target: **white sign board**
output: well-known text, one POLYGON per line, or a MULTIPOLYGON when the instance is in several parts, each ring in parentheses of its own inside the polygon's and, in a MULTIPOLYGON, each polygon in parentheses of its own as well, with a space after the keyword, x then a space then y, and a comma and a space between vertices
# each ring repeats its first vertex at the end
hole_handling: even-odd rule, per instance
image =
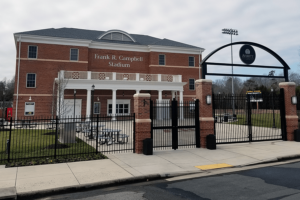
POLYGON ((34 115, 35 109, 35 102, 25 102, 25 115, 34 115))

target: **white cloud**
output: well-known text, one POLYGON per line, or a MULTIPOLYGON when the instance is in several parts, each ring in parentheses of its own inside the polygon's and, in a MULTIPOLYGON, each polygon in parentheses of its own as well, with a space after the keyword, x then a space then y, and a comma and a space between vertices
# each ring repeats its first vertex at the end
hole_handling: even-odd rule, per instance
MULTIPOLYGON (((226 0, 222 1, 212 0, 208 1, 200 0, 153 0, 149 1, 143 0, 115 0, 107 1, 91 0, 87 1, 71 0, 45 0, 41 1, 35 0, 20 1, 14 0, 0 0, 0 52, 1 68, 0 80, 5 77, 10 78, 14 75, 15 67, 15 46, 12 33, 18 32, 48 28, 72 27, 86 29, 99 30, 120 29, 130 33, 145 34, 161 38, 166 38, 185 43, 205 48, 204 56, 219 47, 230 42, 230 37, 221 33, 221 28, 233 28, 239 30, 239 36, 234 36, 232 41, 252 41, 266 46, 278 53, 290 66, 294 70, 298 70, 300 61, 298 53, 300 46, 300 28, 299 24, 300 18, 300 2, 296 0, 283 1, 277 0, 254 1, 250 0, 226 0)), ((260 58, 264 64, 275 65, 276 61, 270 57, 261 55, 260 58)), ((214 59, 220 62, 229 58, 231 52, 225 51, 214 59)), ((233 60, 238 61, 236 55, 233 60)), ((238 52, 239 48, 233 48, 238 52)))

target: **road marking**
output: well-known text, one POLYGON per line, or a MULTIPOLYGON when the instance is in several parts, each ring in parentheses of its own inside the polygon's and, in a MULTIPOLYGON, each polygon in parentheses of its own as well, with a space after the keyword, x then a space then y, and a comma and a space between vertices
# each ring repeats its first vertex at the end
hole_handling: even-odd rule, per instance
POLYGON ((224 163, 221 163, 219 164, 206 165, 196 166, 195 167, 200 169, 203 170, 216 169, 229 167, 233 167, 234 166, 224 163))

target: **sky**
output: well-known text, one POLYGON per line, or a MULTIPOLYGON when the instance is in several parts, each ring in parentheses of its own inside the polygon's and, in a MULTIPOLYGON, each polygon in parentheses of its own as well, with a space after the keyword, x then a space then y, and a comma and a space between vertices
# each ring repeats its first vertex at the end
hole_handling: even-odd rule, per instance
MULTIPOLYGON (((230 43, 230 35, 222 34, 222 28, 238 29, 239 36, 232 36, 233 42, 242 41, 249 41, 261 44, 271 49, 284 59, 293 72, 300 73, 300 0, 294 0, 209 0, 105 0, 31 0, 0 0, 0 81, 5 78, 10 79, 14 76, 16 63, 16 49, 13 34, 19 32, 51 28, 60 28, 65 27, 105 31, 113 29, 119 29, 129 33, 149 35, 154 37, 165 38, 204 48, 203 58, 218 47, 230 43)), ((261 65, 282 66, 277 60, 264 51, 254 47, 256 55, 255 65, 261 65)), ((230 48, 226 48, 212 56, 208 61, 231 63, 231 53, 230 48)), ((235 67, 233 73, 259 75, 268 74, 270 69, 265 70, 235 67)), ((231 73, 231 67, 213 66, 207 70, 213 72, 231 73)), ((233 63, 242 64, 238 55, 241 46, 233 46, 233 63)), ((214 80, 221 77, 206 77, 214 80)), ((275 75, 279 75, 281 71, 276 70, 275 75)))

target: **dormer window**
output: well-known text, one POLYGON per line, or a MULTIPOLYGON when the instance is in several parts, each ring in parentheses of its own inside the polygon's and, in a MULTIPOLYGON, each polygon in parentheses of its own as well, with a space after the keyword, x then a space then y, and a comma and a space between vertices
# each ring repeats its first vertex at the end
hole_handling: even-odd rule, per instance
POLYGON ((104 40, 109 40, 124 41, 135 42, 135 40, 127 33, 123 31, 117 30, 111 30, 113 31, 108 31, 98 38, 104 40))

